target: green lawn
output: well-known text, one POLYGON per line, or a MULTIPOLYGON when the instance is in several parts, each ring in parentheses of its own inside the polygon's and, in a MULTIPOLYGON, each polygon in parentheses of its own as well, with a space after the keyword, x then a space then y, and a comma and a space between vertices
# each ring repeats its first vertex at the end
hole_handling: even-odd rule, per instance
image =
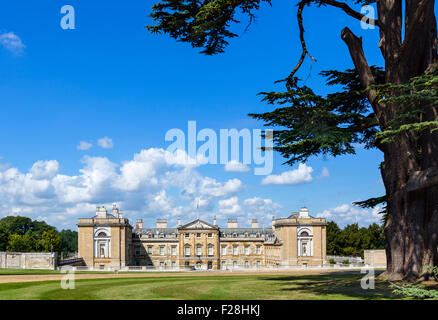
POLYGON ((58 274, 61 272, 58 270, 54 270, 34 269, 6 269, 0 268, 0 275, 20 275, 39 274, 58 274))
POLYGON ((264 275, 234 276, 198 276, 131 278, 80 280, 76 281, 74 290, 62 290, 59 281, 54 281, 19 283, 0 284, 0 299, 86 299, 188 299, 222 299, 226 300, 259 299, 393 299, 400 298, 392 294, 386 283, 376 280, 376 288, 372 290, 363 290, 360 286, 360 280, 363 275, 357 272, 337 273, 318 275, 283 276, 277 275, 268 276, 264 275))
MULTIPOLYGON (((60 274, 61 272, 60 270, 56 270, 34 269, 8 269, 0 268, 0 275, 33 275, 56 274, 60 274)), ((80 274, 114 274, 114 271, 75 271, 75 273, 80 274)), ((125 274, 152 273, 149 271, 118 271, 118 273, 125 274)), ((171 273, 179 273, 184 271, 175 271, 171 273)))

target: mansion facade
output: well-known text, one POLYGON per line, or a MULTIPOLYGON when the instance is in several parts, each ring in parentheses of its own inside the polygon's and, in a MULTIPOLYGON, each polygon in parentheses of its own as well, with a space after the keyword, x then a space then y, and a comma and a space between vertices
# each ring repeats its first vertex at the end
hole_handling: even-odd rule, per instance
POLYGON ((271 228, 260 228, 257 220, 252 220, 250 228, 239 228, 237 219, 229 219, 226 228, 218 227, 215 217, 211 224, 199 219, 183 225, 178 218, 178 227, 168 228, 166 220, 158 220, 155 228, 144 228, 142 219, 137 219, 135 228, 131 226, 128 219, 124 218, 115 205, 109 214, 104 207, 98 207, 94 218, 79 218, 78 229, 79 255, 88 267, 105 269, 110 268, 116 269, 131 266, 152 267, 164 269, 225 269, 288 266, 323 266, 326 262, 326 219, 310 217, 306 207, 286 218, 273 219, 271 228))

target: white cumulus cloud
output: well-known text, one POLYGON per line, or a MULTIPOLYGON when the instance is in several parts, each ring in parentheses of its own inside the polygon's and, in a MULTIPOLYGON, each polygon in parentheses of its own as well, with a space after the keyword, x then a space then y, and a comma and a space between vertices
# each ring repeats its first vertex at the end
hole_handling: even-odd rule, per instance
MULTIPOLYGON (((176 216, 181 215, 187 218, 197 215, 210 215, 217 211, 221 200, 229 200, 242 190, 243 186, 241 179, 231 179, 222 181, 200 174, 191 162, 182 161, 186 156, 179 153, 173 154, 161 148, 150 148, 135 154, 132 159, 118 164, 105 157, 93 157, 85 156, 82 160, 82 168, 74 176, 59 173, 60 164, 55 160, 36 161, 28 172, 23 172, 13 167, 0 167, 0 216, 22 214, 33 218, 42 217, 52 224, 74 228, 78 218, 92 216, 96 206, 103 205, 110 207, 113 202, 118 202, 128 218, 145 217, 168 217, 176 220, 176 216)), ((232 211, 234 206, 226 206, 227 202, 223 202, 221 206, 225 206, 232 211)))
POLYGON ((47 161, 37 161, 37 162, 33 164, 32 169, 31 167, 30 172, 32 175, 33 179, 38 180, 47 179, 51 179, 55 177, 58 173, 59 169, 59 165, 58 161, 54 160, 51 160, 47 161))
POLYGON ((79 150, 87 150, 91 148, 92 146, 92 144, 88 142, 84 141, 81 141, 77 147, 75 147, 79 150))
POLYGON ((0 34, 0 44, 7 50, 16 55, 19 55, 23 53, 25 46, 19 36, 18 36, 13 32, 6 32, 8 33, 4 33, 0 34))
POLYGON ((114 144, 112 139, 106 136, 98 140, 98 145, 102 148, 106 149, 110 149, 114 147, 114 144))
POLYGON ((224 170, 228 172, 246 172, 250 170, 250 168, 246 165, 235 160, 233 160, 225 164, 224 170))
POLYGON ((382 210, 382 206, 378 206, 372 209, 363 209, 352 204, 343 204, 336 207, 329 209, 324 210, 316 215, 318 217, 326 218, 327 220, 336 222, 338 224, 343 227, 348 224, 357 223, 361 226, 366 226, 373 223, 380 223, 382 215, 378 213, 382 210))
POLYGON ((238 197, 230 197, 232 198, 221 200, 219 202, 219 213, 225 215, 235 215, 241 212, 242 210, 241 206, 238 203, 238 197))
POLYGON ((330 173, 328 169, 329 168, 323 167, 321 171, 321 173, 318 178, 328 178, 330 177, 330 173))
POLYGON ((283 172, 279 175, 270 175, 264 178, 261 183, 264 184, 289 184, 293 185, 311 182, 313 180, 312 175, 313 171, 314 171, 312 167, 305 165, 307 164, 300 163, 297 169, 283 172))

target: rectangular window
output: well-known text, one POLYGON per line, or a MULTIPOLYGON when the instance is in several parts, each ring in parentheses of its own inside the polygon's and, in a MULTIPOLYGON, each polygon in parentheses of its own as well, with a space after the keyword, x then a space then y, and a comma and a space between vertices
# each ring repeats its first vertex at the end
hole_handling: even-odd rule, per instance
POLYGON ((190 248, 191 247, 187 246, 185 248, 185 255, 186 257, 190 256, 190 248))
POLYGON ((159 252, 160 256, 164 256, 165 247, 164 246, 160 246, 159 248, 159 252))
POLYGON ((245 254, 245 255, 249 255, 250 253, 250 246, 245 246, 244 250, 245 254))
POLYGON ((221 255, 226 255, 226 248, 227 250, 226 246, 221 246, 221 255))
POLYGON ((213 256, 213 246, 208 246, 208 256, 213 256))
POLYGON ((202 254, 202 247, 201 246, 197 246, 196 249, 196 254, 197 256, 201 256, 202 254))
POLYGON ((256 248, 256 252, 257 254, 261 254, 261 245, 257 245, 256 248))
POLYGON ((238 246, 233 246, 233 255, 238 255, 238 246))
POLYGON ((213 233, 208 233, 208 238, 213 238, 213 233))
POLYGON ((172 268, 175 268, 176 267, 176 263, 177 262, 173 261, 171 263, 172 268))
POLYGON ((100 257, 105 257, 105 244, 100 244, 100 257))
POLYGON ((189 233, 185 233, 184 236, 184 237, 188 239, 189 237, 190 239, 190 234, 189 233))
POLYGON ((233 268, 236 268, 237 266, 237 261, 233 261, 233 268))
POLYGON ((176 246, 172 246, 171 249, 171 255, 173 256, 177 255, 177 247, 176 246))
POLYGON ((245 261, 244 266, 245 264, 245 268, 249 268, 249 261, 245 261))
POLYGON ((197 238, 201 238, 201 233, 197 233, 196 236, 197 238))
POLYGON ((152 246, 148 246, 147 248, 147 252, 148 254, 152 254, 152 249, 153 247, 152 246))

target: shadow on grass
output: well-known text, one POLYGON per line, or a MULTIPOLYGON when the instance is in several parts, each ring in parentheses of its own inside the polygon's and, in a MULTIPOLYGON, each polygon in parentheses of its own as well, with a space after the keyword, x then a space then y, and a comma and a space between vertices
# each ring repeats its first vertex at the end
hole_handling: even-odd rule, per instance
POLYGON ((378 276, 384 271, 375 271, 375 289, 362 289, 361 284, 361 279, 367 274, 361 274, 360 271, 342 271, 340 272, 333 272, 320 275, 306 275, 288 276, 265 278, 262 280, 269 281, 276 281, 281 287, 280 291, 298 291, 315 295, 322 298, 330 296, 340 299, 350 298, 363 300, 398 299, 402 297, 393 294, 388 282, 379 279, 378 276))

